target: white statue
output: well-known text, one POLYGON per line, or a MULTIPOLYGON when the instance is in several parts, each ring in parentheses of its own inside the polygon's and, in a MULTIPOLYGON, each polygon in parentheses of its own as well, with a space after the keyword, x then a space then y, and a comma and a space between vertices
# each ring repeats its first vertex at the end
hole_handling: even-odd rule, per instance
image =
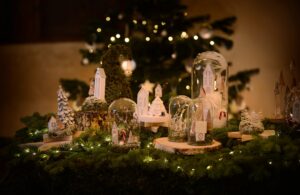
POLYGON ((211 65, 208 64, 205 68, 203 74, 203 87, 205 91, 206 94, 209 94, 213 92, 214 90, 214 80, 215 80, 213 71, 211 65))
POLYGON ((48 123, 48 129, 49 133, 53 133, 57 131, 58 130, 58 126, 57 121, 55 117, 51 116, 51 117, 48 123))
POLYGON ((95 76, 94 92, 94 96, 98 99, 105 101, 105 85, 106 77, 105 72, 103 68, 97 68, 97 70, 95 76))
POLYGON ((160 97, 162 96, 162 90, 160 85, 158 84, 156 88, 155 89, 155 98, 151 104, 149 111, 149 114, 155 116, 165 116, 167 113, 166 109, 163 103, 163 102, 160 97))
POLYGON ((137 102, 138 116, 147 115, 148 113, 149 97, 149 92, 150 91, 146 90, 143 86, 138 93, 137 98, 137 102))

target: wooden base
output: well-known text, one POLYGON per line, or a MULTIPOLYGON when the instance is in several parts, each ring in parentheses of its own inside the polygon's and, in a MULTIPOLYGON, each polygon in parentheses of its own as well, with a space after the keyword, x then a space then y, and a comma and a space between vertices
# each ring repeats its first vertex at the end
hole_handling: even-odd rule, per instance
POLYGON ((67 141, 72 141, 73 137, 72 135, 67 136, 51 137, 47 134, 44 134, 43 138, 43 142, 46 143, 54 142, 67 141))
POLYGON ((64 145, 68 145, 71 144, 72 141, 56 141, 58 142, 53 142, 45 143, 38 148, 38 150, 43 151, 49 150, 50 149, 54 147, 60 147, 64 145))
POLYGON ((154 140, 154 144, 155 148, 161 150, 171 153, 178 153, 186 155, 190 155, 201 154, 210 151, 218 149, 221 147, 221 143, 214 140, 212 142, 210 145, 200 146, 193 146, 189 145, 185 142, 177 143, 179 142, 170 142, 167 137, 162 137, 164 138, 158 138, 154 140))
MULTIPOLYGON (((249 141, 255 138, 254 137, 254 136, 247 134, 242 134, 238 131, 233 131, 235 132, 228 132, 228 137, 234 139, 239 139, 243 142, 249 141)), ((271 136, 274 136, 275 134, 275 130, 264 130, 261 134, 257 135, 259 136, 265 139, 266 139, 271 136)))

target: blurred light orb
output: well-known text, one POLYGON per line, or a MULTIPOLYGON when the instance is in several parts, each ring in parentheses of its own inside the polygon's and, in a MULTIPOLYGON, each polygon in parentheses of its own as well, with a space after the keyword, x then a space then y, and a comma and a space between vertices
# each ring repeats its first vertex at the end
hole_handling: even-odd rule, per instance
POLYGON ((202 39, 210 39, 213 35, 213 30, 211 26, 209 25, 205 25, 207 26, 202 27, 199 32, 200 35, 202 39))
POLYGON ((131 76, 133 71, 135 70, 136 66, 136 62, 133 60, 124 60, 121 64, 121 68, 123 69, 124 73, 127 77, 131 76))

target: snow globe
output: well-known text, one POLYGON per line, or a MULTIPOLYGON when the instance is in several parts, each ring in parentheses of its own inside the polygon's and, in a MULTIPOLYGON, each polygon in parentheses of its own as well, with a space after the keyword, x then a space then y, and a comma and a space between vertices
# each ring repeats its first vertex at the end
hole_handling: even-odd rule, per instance
POLYGON ((169 112, 171 119, 169 127, 168 136, 168 140, 174 142, 183 142, 187 140, 187 133, 189 122, 187 113, 189 105, 191 101, 189 97, 182 95, 171 98, 169 105, 169 112))
POLYGON ((213 120, 212 115, 212 109, 213 107, 211 103, 206 98, 198 97, 200 98, 193 99, 189 105, 188 110, 189 127, 187 132, 188 144, 191 145, 203 145, 210 144, 212 140, 210 137, 208 130, 211 130, 213 126, 212 125, 213 120))
POLYGON ((111 126, 112 144, 116 146, 133 147, 137 147, 140 145, 139 134, 139 130, 136 111, 137 111, 137 107, 135 102, 130 99, 126 98, 121 98, 116 100, 111 103, 108 109, 109 118, 111 122, 111 126))
POLYGON ((216 52, 212 51, 209 51, 198 54, 194 61, 192 69, 192 73, 191 86, 192 86, 191 95, 193 99, 200 97, 207 100, 204 101, 209 101, 212 106, 210 113, 212 117, 212 122, 213 128, 221 128, 226 126, 227 122, 228 93, 227 84, 227 75, 228 77, 227 68, 227 63, 224 57, 220 54, 216 52))

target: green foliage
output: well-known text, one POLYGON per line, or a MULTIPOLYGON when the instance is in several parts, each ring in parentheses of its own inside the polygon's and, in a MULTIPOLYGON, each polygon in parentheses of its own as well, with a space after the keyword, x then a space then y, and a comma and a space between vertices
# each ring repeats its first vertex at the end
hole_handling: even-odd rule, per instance
POLYGON ((229 120, 227 128, 214 129, 211 134, 212 138, 222 142, 223 148, 219 150, 203 154, 188 156, 177 154, 171 154, 155 149, 152 143, 155 138, 167 136, 167 128, 159 128, 158 132, 154 133, 146 129, 142 129, 140 136, 141 142, 141 148, 123 149, 115 147, 111 144, 111 135, 97 129, 91 129, 86 131, 70 145, 66 145, 59 148, 53 148, 43 153, 32 147, 15 150, 11 158, 9 170, 9 177, 3 180, 1 188, 13 192, 19 192, 13 185, 27 192, 37 190, 54 193, 86 193, 101 194, 106 192, 113 193, 144 193, 148 194, 159 193, 203 194, 244 193, 247 188, 247 194, 276 192, 281 191, 287 192, 292 189, 294 178, 299 175, 300 171, 299 161, 300 157, 300 139, 287 136, 288 134, 278 132, 288 128, 285 123, 275 123, 269 120, 264 121, 265 128, 276 128, 276 135, 267 139, 258 138, 243 144, 233 141, 226 136, 228 131, 238 130, 239 120, 229 120), (32 180, 17 179, 25 177, 36 178, 32 180))
POLYGON ((228 79, 229 83, 233 83, 232 84, 228 89, 229 97, 229 101, 231 101, 234 99, 236 99, 240 92, 246 89, 248 84, 250 83, 250 80, 252 76, 257 74, 259 73, 259 69, 253 69, 249 70, 241 71, 233 75, 231 75, 228 79))
POLYGON ((75 79, 60 79, 60 83, 65 91, 69 93, 71 95, 67 98, 70 100, 76 100, 78 97, 79 96, 83 98, 87 97, 88 95, 89 86, 83 81, 82 81, 75 79))
POLYGON ((102 67, 104 68, 106 75, 106 81, 105 98, 108 104, 117 99, 123 97, 132 98, 132 94, 129 82, 123 72, 121 68, 121 64, 122 59, 125 60, 129 60, 131 59, 131 55, 130 50, 129 48, 123 45, 113 45, 103 54, 102 59, 102 67))
POLYGON ((27 116, 20 118, 21 122, 26 126, 16 132, 15 137, 19 142, 30 142, 43 140, 42 139, 43 134, 47 132, 47 125, 50 118, 50 117, 54 115, 54 114, 51 113, 43 115, 37 112, 36 112, 31 115, 33 116, 27 116))

